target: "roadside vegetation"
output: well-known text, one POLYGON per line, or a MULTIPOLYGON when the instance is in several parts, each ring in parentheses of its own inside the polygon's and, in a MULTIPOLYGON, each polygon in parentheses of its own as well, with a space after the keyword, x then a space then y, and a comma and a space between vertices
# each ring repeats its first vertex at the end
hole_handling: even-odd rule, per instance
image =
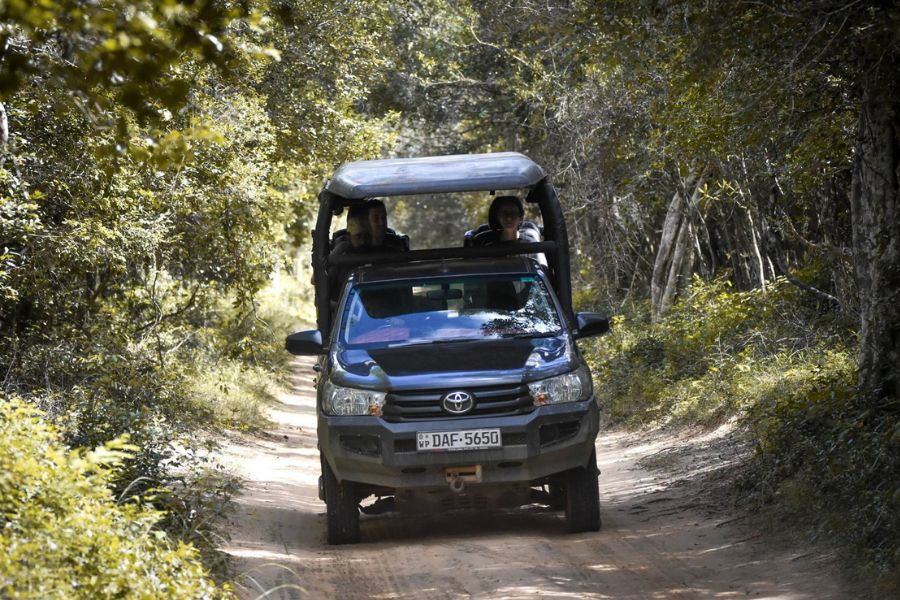
POLYGON ((0 595, 6 598, 68 599, 73 598, 225 598, 230 588, 216 586, 197 559, 197 549, 169 538, 155 527, 163 515, 144 501, 113 496, 108 486, 122 466, 139 448, 118 437, 91 451, 67 449, 59 440, 59 435, 33 406, 17 398, 8 398, 0 404, 0 492, 0 507, 5 525, 0 540, 0 595))
POLYGON ((875 597, 893 596, 900 588, 900 552, 896 543, 900 536, 900 459, 900 419, 861 403, 856 387, 858 343, 852 320, 835 312, 805 291, 779 278, 764 289, 736 291, 725 277, 709 282, 695 278, 683 296, 663 318, 651 323, 649 305, 633 307, 629 313, 615 317, 611 335, 590 344, 588 352, 607 423, 632 428, 651 426, 710 427, 729 421, 735 423, 735 433, 750 442, 753 452, 733 488, 745 509, 761 510, 780 524, 840 550, 862 596, 865 588, 875 597))
MULTIPOLYGON (((890 2, 679 3, 518 0, 388 2, 374 1, 175 2, 0 2, 0 435, 19 430, 9 448, 40 439, 41 475, 77 487, 94 481, 119 541, 157 540, 142 560, 166 570, 174 551, 200 590, 208 580, 194 560, 220 575, 216 516, 225 511, 235 483, 209 467, 214 432, 262 427, 264 407, 285 375, 284 333, 310 317, 304 263, 317 193, 327 175, 344 160, 517 149, 545 167, 560 195, 569 226, 578 308, 615 314, 614 332, 591 350, 610 421, 627 425, 739 422, 757 448, 743 485, 763 506, 775 506, 843 547, 847 558, 874 581, 876 598, 897 593, 900 568, 900 370, 898 144, 900 125, 900 10, 890 2), (129 444, 109 467, 77 465, 125 434, 129 444)), ((439 214, 405 205, 393 216, 415 242, 444 233, 456 240, 485 217, 474 198, 439 214)), ((0 478, 5 515, 26 515, 34 498, 16 491, 34 465, 14 459, 0 478)), ((14 571, 19 563, 4 563, 3 595, 41 598, 39 580, 14 571)), ((11 549, 14 539, 17 517, 3 517, 0 544, 11 549)), ((48 526, 45 539, 65 549, 64 530, 48 526)), ((82 510, 62 498, 55 514, 82 510)))
POLYGON ((853 385, 856 338, 850 321, 820 311, 822 307, 784 279, 776 279, 764 290, 736 291, 726 277, 707 282, 696 277, 672 310, 655 322, 651 322, 649 306, 636 307, 631 313, 614 317, 613 333, 593 345, 591 354, 600 396, 605 400, 609 423, 633 426, 644 424, 682 426, 692 424, 714 426, 763 403, 778 401, 787 394, 806 397, 817 384, 828 390, 839 384, 841 394, 853 385))
POLYGON ((215 435, 225 430, 250 430, 264 426, 264 408, 287 373, 283 336, 304 318, 290 257, 307 242, 303 225, 323 172, 344 159, 375 155, 389 136, 381 124, 353 106, 378 68, 379 35, 356 35, 382 12, 375 2, 351 19, 325 2, 290 8, 254 3, 118 1, 98 2, 0 3, 0 358, 1 432, 17 435, 3 448, 34 461, 11 460, 0 479, 3 510, 0 545, 11 552, 0 579, 0 597, 42 598, 57 584, 59 597, 206 597, 225 593, 210 580, 225 580, 221 521, 238 483, 214 465, 215 435), (91 457, 127 435, 128 447, 108 469, 91 457), (40 486, 51 481, 68 494, 45 506, 40 486), (89 559, 76 546, 93 537, 103 549, 89 559), (56 520, 26 522, 32 509, 56 520), (338 23, 324 31, 315 25, 320 17, 338 23), (80 501, 88 482, 98 490, 80 501), (146 580, 130 573, 145 564, 146 580), (25 541, 40 538, 47 552, 25 541), (302 65, 313 54, 316 65, 302 65))

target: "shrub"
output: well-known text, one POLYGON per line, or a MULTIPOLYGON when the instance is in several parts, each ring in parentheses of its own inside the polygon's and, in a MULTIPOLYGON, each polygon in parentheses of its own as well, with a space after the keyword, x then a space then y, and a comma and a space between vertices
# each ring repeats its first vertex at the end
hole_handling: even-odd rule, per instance
POLYGON ((586 354, 595 374, 598 394, 611 423, 714 424, 753 404, 785 370, 802 364, 834 349, 838 354, 846 350, 848 331, 820 314, 814 306, 805 306, 797 290, 782 280, 776 280, 765 290, 733 291, 726 279, 704 282, 695 278, 686 296, 660 322, 650 323, 649 310, 639 310, 630 315, 614 317, 611 334, 589 344, 586 354))
POLYGON ((246 431, 263 427, 266 423, 264 405, 276 396, 279 386, 287 383, 291 358, 284 348, 284 341, 287 334, 298 329, 303 321, 315 318, 307 287, 301 287, 296 277, 276 274, 268 286, 258 293, 252 304, 239 311, 223 299, 205 327, 198 332, 188 378, 188 397, 195 408, 203 412, 214 426, 246 431))
MULTIPOLYGON (((0 367, 6 375, 2 392, 15 395, 42 410, 57 429, 61 443, 72 448, 92 448, 126 434, 135 445, 132 457, 107 474, 103 481, 116 497, 140 496, 166 513, 156 524, 174 538, 191 543, 216 576, 222 575, 222 556, 218 551, 222 521, 236 487, 233 478, 209 468, 213 436, 203 432, 224 428, 245 430, 265 426, 264 406, 287 376, 289 356, 283 351, 284 335, 293 327, 290 314, 305 306, 292 287, 285 285, 260 291, 259 302, 195 301, 185 313, 147 328, 125 306, 112 301, 103 305, 101 315, 76 327, 62 321, 54 326, 5 328, 0 333, 0 345, 12 350, 0 356, 0 367)), ((162 308, 163 314, 177 314, 179 305, 170 298, 162 308)))
POLYGON ((123 438, 105 444, 90 452, 68 450, 60 443, 58 433, 46 423, 40 412, 13 396, 0 402, 0 582, 0 596, 12 598, 223 598, 227 591, 216 587, 208 577, 192 546, 172 541, 155 526, 162 515, 137 501, 117 503, 107 487, 110 479, 136 448, 127 444, 123 438))
POLYGON ((853 570, 865 573, 876 588, 873 597, 896 596, 900 589, 900 406, 897 401, 873 407, 861 401, 855 392, 856 356, 855 336, 838 314, 824 311, 796 289, 778 280, 766 291, 734 292, 724 280, 705 283, 695 279, 686 297, 662 320, 651 324, 646 310, 615 318, 612 334, 588 344, 586 354, 595 374, 596 390, 610 422, 628 424, 712 424, 737 416, 757 449, 739 483, 742 498, 756 498, 758 507, 771 506, 788 518, 787 527, 803 524, 842 547, 853 570))
POLYGON ((855 367, 852 360, 833 361, 802 373, 787 373, 784 381, 750 409, 748 422, 758 446, 751 469, 742 480, 742 486, 760 501, 777 505, 791 521, 805 523, 824 537, 836 540, 858 559, 853 562, 875 583, 875 597, 895 596, 900 590, 900 413, 896 404, 878 407, 864 404, 855 392, 855 367))

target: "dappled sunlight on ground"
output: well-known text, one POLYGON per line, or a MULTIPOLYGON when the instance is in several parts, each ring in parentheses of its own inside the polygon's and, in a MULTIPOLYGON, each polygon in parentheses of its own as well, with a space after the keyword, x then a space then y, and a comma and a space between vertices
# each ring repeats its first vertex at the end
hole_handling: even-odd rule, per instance
POLYGON ((394 514, 363 516, 361 524, 365 544, 335 547, 324 544, 324 503, 318 500, 317 483, 320 469, 316 444, 311 362, 300 360, 295 385, 297 393, 283 396, 270 412, 276 425, 261 437, 228 443, 228 465, 247 480, 232 522, 232 540, 226 549, 233 557, 241 598, 256 598, 268 591, 266 598, 374 598, 395 600, 486 598, 514 600, 539 598, 593 600, 748 598, 778 600, 818 600, 848 598, 830 578, 823 556, 776 546, 759 533, 743 528, 741 519, 720 501, 704 477, 736 460, 730 446, 719 443, 728 430, 697 436, 666 434, 603 433, 598 441, 603 528, 600 533, 565 534, 563 514, 535 505, 507 511, 404 517, 394 514))

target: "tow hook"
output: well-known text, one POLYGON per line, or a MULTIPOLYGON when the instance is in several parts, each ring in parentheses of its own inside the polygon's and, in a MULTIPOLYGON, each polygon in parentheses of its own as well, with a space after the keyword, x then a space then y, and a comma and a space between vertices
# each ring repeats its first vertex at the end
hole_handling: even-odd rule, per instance
POLYGON ((445 469, 445 478, 451 491, 455 493, 460 493, 464 491, 467 483, 480 483, 482 480, 482 470, 481 465, 474 465, 472 466, 454 467, 445 469))
POLYGON ((450 479, 449 486, 450 490, 455 493, 460 493, 464 491, 465 487, 465 481, 462 477, 455 476, 450 479))

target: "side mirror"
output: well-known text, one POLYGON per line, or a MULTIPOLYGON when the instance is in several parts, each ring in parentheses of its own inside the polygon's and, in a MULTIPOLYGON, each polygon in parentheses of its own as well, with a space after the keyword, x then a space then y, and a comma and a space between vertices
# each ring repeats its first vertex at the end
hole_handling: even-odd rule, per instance
POLYGON ((318 330, 308 330, 294 333, 286 337, 285 349, 292 354, 297 355, 318 355, 325 354, 325 349, 323 345, 321 332, 318 330))
POLYGON ((581 312, 576 315, 577 323, 577 330, 573 336, 577 339, 585 338, 603 334, 610 331, 610 324, 609 319, 599 313, 581 312))

